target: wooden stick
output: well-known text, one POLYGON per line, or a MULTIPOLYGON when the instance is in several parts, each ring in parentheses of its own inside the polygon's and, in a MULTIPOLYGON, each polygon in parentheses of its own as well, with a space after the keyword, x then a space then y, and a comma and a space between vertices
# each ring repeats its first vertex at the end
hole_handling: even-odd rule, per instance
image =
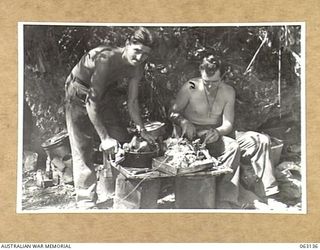
POLYGON ((248 72, 251 66, 260 50, 264 44, 267 40, 267 36, 266 34, 262 42, 257 50, 254 55, 246 69, 244 73, 245 76, 248 72))
POLYGON ((278 60, 278 100, 279 116, 281 120, 281 59, 282 55, 281 46, 279 47, 278 60))

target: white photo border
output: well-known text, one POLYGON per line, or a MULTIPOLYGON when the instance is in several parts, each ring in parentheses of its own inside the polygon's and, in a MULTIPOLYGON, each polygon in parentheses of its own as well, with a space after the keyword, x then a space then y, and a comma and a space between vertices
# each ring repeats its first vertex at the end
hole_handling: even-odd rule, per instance
POLYGON ((306 114, 306 22, 268 22, 246 23, 159 23, 94 23, 72 22, 18 22, 18 108, 18 121, 17 176, 17 187, 16 212, 29 214, 38 213, 112 213, 185 213, 231 213, 274 214, 307 214, 307 182, 306 177, 307 173, 306 148, 306 133, 307 128, 306 123, 307 119, 306 114), (24 71, 24 50, 23 41, 24 35, 23 33, 25 25, 44 25, 67 26, 122 26, 171 27, 183 26, 188 27, 213 27, 268 26, 283 26, 294 25, 301 26, 301 93, 300 97, 301 117, 301 158, 302 206, 300 211, 270 211, 231 209, 141 209, 115 210, 111 209, 107 210, 71 210, 67 209, 39 210, 22 210, 22 184, 23 144, 23 123, 24 71))

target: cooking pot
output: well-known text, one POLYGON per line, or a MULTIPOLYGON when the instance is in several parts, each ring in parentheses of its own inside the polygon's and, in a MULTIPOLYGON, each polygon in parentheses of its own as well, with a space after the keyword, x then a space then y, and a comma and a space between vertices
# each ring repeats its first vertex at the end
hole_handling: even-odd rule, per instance
POLYGON ((42 146, 42 147, 50 158, 53 159, 54 157, 63 158, 66 156, 71 154, 71 152, 68 134, 66 131, 61 131, 61 132, 50 138, 40 145, 42 146))
POLYGON ((155 149, 155 150, 148 152, 138 152, 132 151, 126 152, 124 156, 125 158, 123 162, 120 164, 124 167, 131 168, 152 168, 152 159, 158 156, 159 154, 159 149, 155 149))
POLYGON ((144 126, 147 132, 149 132, 155 138, 159 138, 159 137, 164 135, 165 133, 165 123, 159 122, 155 121, 157 122, 152 122, 144 124, 144 126))

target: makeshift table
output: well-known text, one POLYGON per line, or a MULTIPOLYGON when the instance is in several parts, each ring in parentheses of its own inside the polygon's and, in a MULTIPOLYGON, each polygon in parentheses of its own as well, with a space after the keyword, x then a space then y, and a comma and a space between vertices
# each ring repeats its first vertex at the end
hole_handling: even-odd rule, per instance
POLYGON ((206 170, 194 173, 186 173, 180 176, 161 172, 155 169, 141 168, 127 168, 123 167, 119 164, 113 166, 120 174, 117 176, 116 183, 114 205, 114 209, 153 209, 157 208, 157 201, 160 189, 160 178, 174 178, 175 184, 175 207, 178 209, 211 209, 215 208, 215 191, 216 177, 220 175, 232 172, 231 168, 206 170))

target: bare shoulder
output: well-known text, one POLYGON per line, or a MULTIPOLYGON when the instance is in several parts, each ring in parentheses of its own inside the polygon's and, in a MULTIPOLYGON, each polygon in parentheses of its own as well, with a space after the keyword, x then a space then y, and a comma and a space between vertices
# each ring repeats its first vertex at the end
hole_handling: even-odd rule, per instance
POLYGON ((100 46, 90 51, 91 56, 92 54, 93 59, 100 63, 105 64, 107 64, 112 63, 112 62, 115 58, 120 53, 118 48, 113 48, 106 46, 100 46))
POLYGON ((233 87, 223 82, 222 82, 220 86, 223 94, 225 97, 234 98, 235 94, 235 91, 233 87))
POLYGON ((192 90, 198 89, 201 82, 201 78, 199 77, 195 78, 193 78, 189 80, 184 84, 184 88, 192 90))
POLYGON ((224 82, 221 82, 221 86, 220 84, 222 90, 223 90, 224 93, 229 94, 234 94, 235 92, 234 88, 233 87, 229 85, 224 82))

